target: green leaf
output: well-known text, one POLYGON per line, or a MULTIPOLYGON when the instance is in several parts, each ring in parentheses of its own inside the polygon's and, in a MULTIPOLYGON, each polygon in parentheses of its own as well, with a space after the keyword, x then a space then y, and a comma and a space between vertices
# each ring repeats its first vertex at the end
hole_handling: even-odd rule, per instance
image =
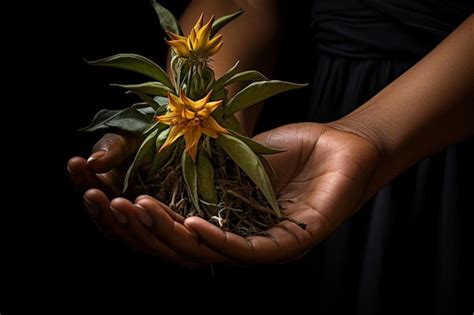
POLYGON ((125 192, 129 186, 130 180, 140 166, 144 165, 152 161, 156 149, 155 144, 155 139, 158 133, 158 130, 155 130, 145 139, 138 150, 134 160, 128 170, 125 176, 123 192, 125 192))
POLYGON ((218 19, 213 23, 211 31, 211 37, 212 37, 219 32, 221 28, 222 28, 229 23, 241 15, 244 11, 242 9, 238 9, 240 10, 236 12, 229 15, 223 16, 218 19))
POLYGON ((270 204, 277 216, 281 216, 281 213, 270 180, 260 159, 244 142, 231 135, 221 134, 217 139, 218 143, 243 171, 247 174, 260 190, 270 204))
POLYGON ((150 96, 144 93, 142 93, 134 91, 129 91, 126 93, 131 93, 137 96, 141 99, 148 105, 152 108, 156 110, 160 107, 158 103, 150 96))
POLYGON ((247 134, 243 129, 238 120, 234 115, 231 115, 224 118, 224 124, 223 122, 224 127, 242 135, 247 135, 247 134))
MULTIPOLYGON (((147 116, 148 117, 152 118, 154 116, 155 110, 155 109, 150 106, 146 106, 146 107, 135 108, 137 111, 147 116)), ((147 105, 149 104, 144 104, 147 105)))
POLYGON ((144 109, 138 109, 132 107, 116 112, 115 110, 113 115, 111 111, 103 110, 98 113, 94 118, 90 125, 84 128, 80 129, 80 131, 87 131, 89 132, 112 127, 120 129, 129 132, 140 135, 145 129, 149 127, 150 123, 150 117, 144 114, 144 109))
POLYGON ((120 110, 116 110, 102 109, 96 114, 89 125, 85 127, 79 129, 79 131, 85 131, 89 132, 105 128, 107 128, 106 122, 122 111, 120 110))
POLYGON ((164 143, 165 143, 170 131, 170 128, 166 128, 166 127, 170 127, 166 125, 163 125, 165 128, 161 128, 158 130, 159 134, 157 138, 156 139, 156 150, 158 151, 164 143))
MULTIPOLYGON (((183 85, 186 81, 189 75, 191 75, 190 72, 191 68, 189 63, 181 58, 177 55, 175 55, 171 60, 171 68, 173 71, 175 79, 176 85, 178 91, 183 88, 183 85)), ((170 50, 173 52, 174 54, 174 50, 170 50)))
POLYGON ((239 92, 226 104, 225 113, 226 115, 230 115, 245 109, 262 101, 270 97, 281 93, 290 90, 300 88, 307 86, 307 84, 299 84, 288 82, 276 80, 269 81, 263 81, 255 82, 251 84, 239 92))
POLYGON ((174 159, 175 154, 177 149, 178 140, 171 145, 165 150, 159 153, 159 150, 163 144, 165 142, 169 132, 169 128, 168 128, 161 131, 156 141, 156 153, 148 173, 147 181, 148 181, 155 177, 159 172, 167 163, 170 159, 174 159))
POLYGON ((203 200, 209 203, 217 204, 218 202, 214 180, 214 169, 206 154, 202 149, 198 154, 197 163, 198 187, 198 191, 203 200))
POLYGON ((237 61, 232 68, 231 68, 221 77, 217 80, 211 85, 211 89, 216 93, 224 87, 226 81, 228 80, 236 74, 238 70, 238 68, 240 61, 237 61))
POLYGON ((281 153, 287 151, 286 149, 283 149, 268 147, 245 136, 233 131, 234 130, 229 130, 230 134, 245 143, 251 150, 257 154, 261 154, 264 155, 281 153))
POLYGON ((173 86, 170 81, 166 72, 162 68, 152 61, 145 57, 135 54, 118 54, 113 56, 93 61, 86 61, 89 65, 100 66, 104 66, 128 70, 147 76, 158 81, 162 83, 169 88, 173 90, 173 86))
POLYGON ((115 86, 123 88, 136 93, 140 93, 149 94, 155 96, 167 96, 169 91, 170 92, 172 91, 163 84, 159 82, 153 81, 155 82, 149 82, 138 84, 127 85, 115 84, 110 84, 111 86, 115 86))
POLYGON ((150 2, 157 14, 160 22, 160 24, 163 30, 166 31, 172 32, 176 34, 181 35, 183 34, 179 26, 178 22, 176 18, 169 10, 165 8, 156 1, 155 0, 151 0, 150 2))
POLYGON ((213 94, 211 96, 211 100, 213 101, 220 100, 224 100, 224 104, 226 99, 227 100, 228 91, 226 89, 222 88, 219 90, 216 91, 218 92, 213 92, 213 94))
POLYGON ((183 150, 182 159, 182 167, 183 175, 188 192, 188 194, 193 204, 197 211, 201 214, 202 212, 200 208, 199 202, 198 191, 197 172, 195 163, 187 152, 183 150))
POLYGON ((155 116, 164 115, 167 111, 167 107, 165 106, 161 106, 156 110, 155 115, 155 116))
POLYGON ((224 83, 224 87, 232 84, 236 82, 253 81, 266 81, 269 79, 259 72, 254 70, 249 70, 251 71, 247 71, 241 72, 236 74, 230 78, 224 83))
POLYGON ((169 101, 168 98, 169 97, 158 96, 156 96, 152 99, 161 106, 167 106, 169 101))
POLYGON ((146 134, 158 127, 161 124, 159 123, 161 122, 157 121, 151 125, 146 129, 143 132, 143 134, 146 134))

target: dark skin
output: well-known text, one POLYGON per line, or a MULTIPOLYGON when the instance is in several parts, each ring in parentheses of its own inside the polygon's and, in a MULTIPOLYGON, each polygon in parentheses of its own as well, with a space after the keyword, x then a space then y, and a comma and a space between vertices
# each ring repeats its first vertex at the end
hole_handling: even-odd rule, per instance
POLYGON ((100 141, 88 162, 79 157, 72 158, 68 165, 72 180, 85 190, 85 203, 93 218, 106 234, 129 244, 132 248, 159 256, 166 260, 191 268, 217 262, 250 263, 273 263, 290 261, 299 258, 333 231, 381 187, 417 161, 474 134, 474 65, 471 58, 474 47, 474 19, 472 15, 427 56, 357 110, 337 121, 327 124, 305 123, 284 126, 257 136, 257 140, 269 146, 287 148, 286 152, 267 157, 277 174, 276 190, 282 193, 282 198, 296 199, 295 202, 285 204, 285 215, 307 224, 307 230, 303 230, 294 224, 286 221, 267 231, 270 235, 244 238, 222 230, 196 217, 184 218, 177 216, 165 205, 149 196, 142 196, 133 202, 116 196, 121 182, 120 172, 116 169, 136 150, 137 143, 135 139, 109 134, 100 141))
POLYGON ((102 158, 88 162, 78 157, 70 160, 69 167, 74 182, 84 188, 95 187, 84 194, 85 203, 96 222, 108 236, 126 241, 132 248, 159 256, 166 260, 188 267, 195 267, 209 263, 227 261, 242 263, 268 263, 289 261, 301 256, 335 229, 340 223, 357 209, 366 197, 367 188, 380 158, 377 148, 366 139, 348 132, 338 130, 324 125, 310 124, 297 124, 286 126, 261 134, 256 139, 272 147, 286 147, 288 151, 267 158, 277 174, 276 190, 280 192, 282 199, 292 199, 296 201, 285 204, 287 217, 307 223, 308 227, 305 231, 293 223, 285 221, 268 230, 269 237, 260 236, 245 238, 226 232, 196 217, 184 219, 172 211, 164 204, 148 196, 140 196, 133 203, 123 198, 117 198, 111 186, 120 186, 121 182, 114 169, 105 174, 95 174, 107 170, 109 165, 119 165, 128 155, 115 148, 122 147, 129 140, 122 136, 111 134, 105 136, 99 143, 107 143, 96 148, 113 147, 102 158), (114 211, 118 211, 126 217, 126 223, 114 217, 114 211), (152 220, 143 219, 148 213, 152 220), (340 196, 345 196, 344 202, 340 202, 340 196))

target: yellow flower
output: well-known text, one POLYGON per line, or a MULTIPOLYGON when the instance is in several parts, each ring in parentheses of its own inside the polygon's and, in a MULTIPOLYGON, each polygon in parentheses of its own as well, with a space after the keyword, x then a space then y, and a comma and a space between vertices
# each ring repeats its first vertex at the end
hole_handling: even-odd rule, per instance
POLYGON ((179 97, 168 92, 169 103, 168 107, 170 111, 164 115, 155 117, 159 122, 172 126, 167 139, 158 152, 163 151, 179 138, 184 135, 186 146, 185 151, 189 153, 195 162, 197 151, 197 146, 200 138, 203 133, 210 137, 217 138, 220 134, 229 132, 224 128, 222 128, 210 114, 222 104, 222 100, 209 102, 212 90, 202 99, 195 101, 188 98, 182 90, 179 97))
POLYGON ((203 15, 202 13, 199 19, 191 31, 188 37, 180 36, 168 31, 167 33, 171 39, 168 43, 179 56, 196 60, 207 60, 209 56, 213 55, 219 51, 223 44, 221 34, 215 35, 211 38, 210 38, 214 16, 203 26, 203 15))

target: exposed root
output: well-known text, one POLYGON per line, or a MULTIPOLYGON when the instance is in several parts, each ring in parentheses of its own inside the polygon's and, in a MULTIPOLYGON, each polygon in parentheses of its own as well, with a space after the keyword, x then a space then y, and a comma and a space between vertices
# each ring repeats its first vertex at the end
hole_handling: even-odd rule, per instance
MULTIPOLYGON (((141 178, 135 187, 137 194, 147 193, 169 205, 171 209, 186 218, 197 215, 223 229, 245 237, 255 235, 264 235, 266 230, 285 220, 289 221, 305 229, 306 224, 284 216, 277 216, 263 195, 246 174, 228 157, 221 152, 215 152, 213 147, 213 163, 215 170, 214 177, 216 192, 220 202, 213 204, 200 199, 200 205, 203 211, 199 214, 193 206, 184 183, 179 158, 172 161, 162 168, 152 182, 144 183, 141 178)), ((280 199, 281 203, 297 201, 293 199, 280 199)))

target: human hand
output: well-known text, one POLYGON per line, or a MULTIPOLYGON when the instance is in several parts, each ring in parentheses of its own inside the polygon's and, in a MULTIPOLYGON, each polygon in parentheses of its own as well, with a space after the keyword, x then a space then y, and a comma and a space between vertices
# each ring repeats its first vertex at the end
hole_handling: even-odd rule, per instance
POLYGON ((320 124, 307 123, 284 126, 258 136, 257 139, 270 146, 287 148, 288 151, 267 158, 275 170, 277 177, 276 189, 280 192, 282 200, 292 200, 286 202, 284 214, 291 219, 307 223, 307 229, 303 230, 292 222, 285 221, 267 231, 269 236, 259 236, 244 238, 222 230, 205 221, 195 217, 185 219, 175 214, 167 206, 148 196, 138 197, 135 205, 123 198, 116 198, 110 203, 106 195, 98 190, 89 190, 85 195, 87 207, 92 207, 104 214, 110 213, 122 215, 121 220, 110 218, 101 222, 104 229, 115 232, 112 237, 127 241, 133 247, 155 254, 188 267, 192 267, 219 261, 230 261, 250 263, 267 263, 288 261, 300 257, 313 246, 326 237, 357 209, 368 196, 371 179, 380 160, 377 147, 364 138, 320 124))
POLYGON ((185 220, 184 225, 199 236, 200 241, 214 251, 234 261, 249 263, 270 263, 291 261, 300 257, 335 230, 341 223, 357 210, 374 191, 373 185, 374 175, 381 159, 378 147, 365 138, 349 132, 337 129, 337 123, 331 126, 312 123, 304 123, 284 126, 264 133, 255 138, 267 146, 286 148, 286 152, 266 157, 277 175, 276 189, 280 194, 280 200, 286 200, 284 215, 293 220, 305 223, 308 227, 304 230, 290 221, 284 221, 267 231, 267 236, 257 236, 245 238, 222 230, 199 218, 192 217, 185 220))
POLYGON ((133 157, 139 145, 138 139, 130 135, 114 134, 110 133, 105 135, 93 148, 93 152, 87 161, 81 157, 74 157, 69 160, 67 166, 70 177, 79 190, 85 191, 84 202, 89 215, 99 228, 109 238, 123 241, 135 250, 154 255, 158 255, 165 260, 190 268, 195 268, 208 262, 224 261, 224 257, 217 254, 207 249, 198 241, 196 235, 183 226, 184 218, 178 215, 165 205, 150 197, 142 196, 136 199, 137 204, 133 205, 129 200, 121 197, 123 182, 123 177, 126 170, 121 167, 128 160, 133 157), (166 244, 179 248, 184 252, 199 252, 197 260, 189 257, 184 257, 166 244), (151 211, 143 208, 138 202, 154 206, 151 211), (173 231, 166 237, 166 243, 162 240, 164 232, 168 234, 170 227, 173 231))

